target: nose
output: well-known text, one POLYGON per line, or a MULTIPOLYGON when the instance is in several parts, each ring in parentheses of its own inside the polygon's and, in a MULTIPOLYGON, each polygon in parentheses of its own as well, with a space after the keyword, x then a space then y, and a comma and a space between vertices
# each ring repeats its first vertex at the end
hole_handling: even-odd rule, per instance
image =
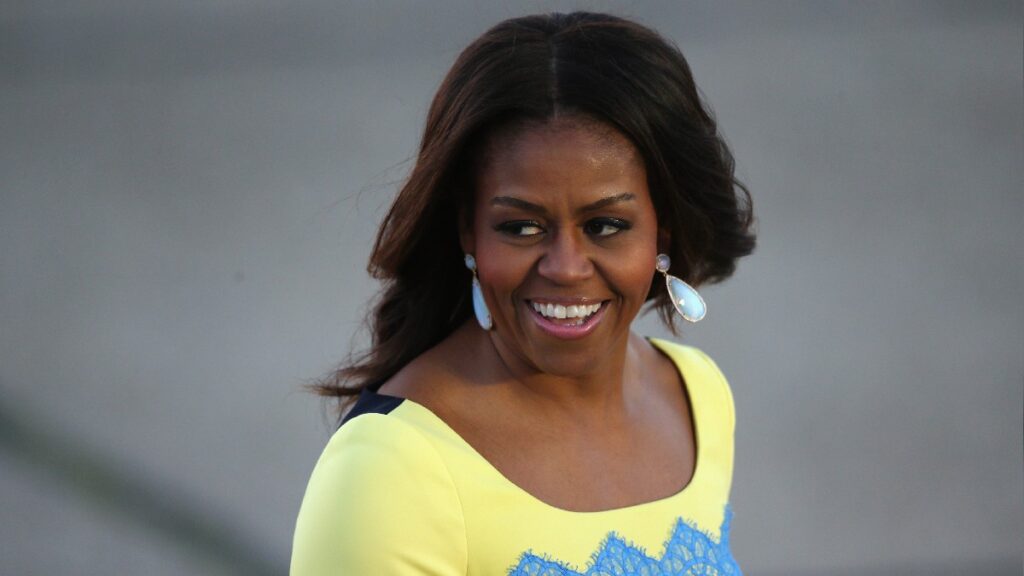
POLYGON ((565 233, 559 232, 550 240, 546 250, 538 264, 538 273, 543 277, 561 285, 570 285, 589 278, 593 273, 594 267, 585 245, 585 240, 571 233, 565 233))

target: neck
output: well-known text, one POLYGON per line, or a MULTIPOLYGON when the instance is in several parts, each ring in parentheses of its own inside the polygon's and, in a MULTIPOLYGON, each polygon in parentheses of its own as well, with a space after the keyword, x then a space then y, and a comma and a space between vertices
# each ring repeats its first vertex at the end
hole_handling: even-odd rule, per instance
POLYGON ((639 367, 632 344, 633 336, 628 333, 608 349, 596 354, 597 360, 592 362, 590 353, 576 362, 576 358, 561 359, 555 358, 551 366, 540 366, 511 348, 496 333, 479 331, 480 358, 489 365, 499 380, 507 383, 510 393, 523 402, 530 404, 530 409, 545 414, 567 414, 577 421, 593 418, 603 422, 620 418, 628 412, 628 383, 642 381, 637 371, 639 367))

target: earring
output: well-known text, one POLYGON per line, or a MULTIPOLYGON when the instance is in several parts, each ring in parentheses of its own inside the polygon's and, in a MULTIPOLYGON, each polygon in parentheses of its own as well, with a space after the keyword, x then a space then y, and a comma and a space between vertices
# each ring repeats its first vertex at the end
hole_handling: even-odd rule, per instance
POLYGON ((482 329, 489 332, 493 327, 493 323, 491 315, 484 299, 476 271, 476 264, 474 256, 465 253, 464 261, 466 266, 472 273, 472 298, 474 311, 477 321, 482 329))
POLYGON ((656 258, 656 269, 664 275, 666 282, 666 287, 675 310, 686 320, 693 323, 700 321, 705 316, 707 309, 706 304, 703 299, 694 288, 679 278, 668 274, 668 270, 671 264, 671 260, 667 254, 658 254, 656 258))

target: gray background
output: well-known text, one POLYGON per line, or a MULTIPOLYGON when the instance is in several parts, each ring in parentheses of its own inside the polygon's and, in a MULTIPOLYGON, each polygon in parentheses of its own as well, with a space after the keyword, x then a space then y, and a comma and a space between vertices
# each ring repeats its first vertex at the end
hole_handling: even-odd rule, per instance
MULTIPOLYGON (((1024 386, 1024 252, 1022 244, 1022 10, 1020 2, 475 3, 471 2, 154 2, 4 2, 0 18, 0 574, 274 574, 286 570, 293 524, 309 472, 331 429, 324 408, 301 386, 329 369, 366 336, 356 333, 375 286, 363 272, 376 224, 410 165, 431 94, 460 49, 488 26, 511 15, 578 7, 609 10, 654 26, 683 49, 738 158, 738 172, 754 192, 761 245, 729 283, 706 290, 710 316, 683 336, 715 357, 732 382, 738 410, 734 551, 748 575, 1021 574, 1024 510, 1022 475, 1022 390, 1024 386)), ((664 334, 651 315, 637 323, 644 334, 664 334)))

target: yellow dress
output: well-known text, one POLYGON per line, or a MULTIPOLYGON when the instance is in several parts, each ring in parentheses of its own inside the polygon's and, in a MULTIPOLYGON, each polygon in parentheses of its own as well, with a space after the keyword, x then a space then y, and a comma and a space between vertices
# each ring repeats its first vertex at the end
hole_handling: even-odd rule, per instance
POLYGON ((653 338, 651 342, 674 362, 686 383, 696 434, 696 466, 690 483, 680 492, 660 500, 599 512, 572 512, 548 505, 513 484, 431 411, 410 400, 366 391, 327 445, 312 473, 296 524, 291 563, 291 576, 378 575, 412 576, 501 575, 560 576, 697 575, 708 576, 741 574, 729 549, 729 494, 733 463, 734 408, 728 384, 713 361, 696 349, 653 338))

